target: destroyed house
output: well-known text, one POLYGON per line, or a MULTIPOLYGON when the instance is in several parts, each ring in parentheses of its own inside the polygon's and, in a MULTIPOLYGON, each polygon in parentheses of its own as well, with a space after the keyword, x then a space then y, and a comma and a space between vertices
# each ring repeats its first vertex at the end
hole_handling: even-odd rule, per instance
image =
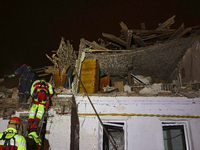
MULTIPOLYGON (((120 38, 114 35, 103 33, 102 35, 108 41, 100 39, 100 44, 81 39, 78 54, 75 53, 72 46, 69 41, 62 38, 58 50, 51 56, 45 55, 54 65, 48 66, 34 70, 42 76, 51 75, 50 83, 54 86, 54 95, 51 100, 52 102, 48 114, 40 125, 40 134, 43 139, 44 149, 98 150, 109 150, 113 149, 120 150, 170 150, 175 149, 194 150, 198 150, 200 145, 198 141, 200 137, 200 103, 199 92, 200 72, 199 65, 200 59, 199 32, 198 27, 185 28, 183 23, 177 30, 169 28, 174 22, 175 15, 161 24, 154 30, 146 30, 142 23, 142 30, 129 29, 123 22, 119 23, 122 28, 120 38)), ((23 121, 23 128, 25 128, 29 110, 29 104, 17 104, 17 89, 8 89, 0 88, 3 96, 0 106, 1 113, 0 124, 1 124, 0 131, 4 131, 9 118, 14 115, 19 116, 23 121)), ((25 129, 21 129, 22 134, 25 129)))

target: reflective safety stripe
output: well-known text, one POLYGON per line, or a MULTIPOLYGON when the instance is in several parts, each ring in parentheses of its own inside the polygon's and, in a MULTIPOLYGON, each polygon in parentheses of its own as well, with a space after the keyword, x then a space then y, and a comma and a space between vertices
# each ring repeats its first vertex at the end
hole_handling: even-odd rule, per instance
POLYGON ((37 116, 41 116, 42 118, 43 114, 37 114, 37 116))
MULTIPOLYGON (((16 145, 21 145, 25 147, 26 147, 26 143, 20 142, 16 142, 16 145)), ((13 142, 14 144, 14 141, 13 142)))
POLYGON ((35 113, 35 111, 31 111, 28 113, 35 113))
POLYGON ((14 137, 16 140, 19 136, 20 135, 15 135, 14 137))
MULTIPOLYGON (((15 140, 15 146, 21 145, 25 147, 26 147, 26 143, 21 142, 17 142, 17 137, 18 139, 19 135, 16 135, 14 136, 15 140)), ((10 145, 13 146, 14 146, 14 140, 12 138, 10 141, 10 145)), ((5 141, 1 140, 0 141, 0 146, 1 144, 4 145, 5 141)))
POLYGON ((34 116, 36 114, 29 114, 29 116, 34 116))
POLYGON ((1 140, 0 139, 0 144, 4 144, 5 141, 1 140))
POLYGON ((39 113, 44 113, 44 111, 38 110, 39 113))

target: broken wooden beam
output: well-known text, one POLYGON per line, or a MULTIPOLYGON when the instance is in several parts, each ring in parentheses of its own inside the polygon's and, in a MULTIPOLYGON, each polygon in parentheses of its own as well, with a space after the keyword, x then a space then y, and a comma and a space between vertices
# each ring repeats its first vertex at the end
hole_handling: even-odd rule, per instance
POLYGON ((133 35, 132 32, 133 34, 132 30, 128 30, 127 33, 127 41, 126 39, 127 42, 126 49, 130 49, 131 45, 131 43, 133 35))
POLYGON ((128 35, 128 28, 126 24, 122 22, 120 23, 119 23, 122 29, 121 30, 121 31, 123 34, 126 41, 127 41, 128 35))
POLYGON ((39 68, 33 69, 34 71, 41 70, 45 69, 45 67, 41 67, 43 68, 39 68))
POLYGON ((56 61, 46 54, 46 56, 54 65, 54 66, 58 67, 58 65, 56 61))
POLYGON ((114 42, 126 47, 127 43, 127 42, 113 35, 105 33, 102 33, 102 36, 114 42))
POLYGON ((184 23, 181 24, 181 25, 174 33, 168 40, 170 40, 175 39, 182 31, 183 33, 184 27, 184 23))
POLYGON ((146 43, 138 36, 133 34, 133 37, 134 39, 140 46, 145 47, 146 47, 146 43))
POLYGON ((156 30, 156 31, 160 31, 167 27, 168 27, 174 23, 175 21, 174 22, 175 15, 173 16, 167 20, 163 23, 159 25, 159 26, 156 30))
POLYGON ((41 74, 37 76, 40 76, 38 77, 49 75, 51 74, 41 74))
POLYGON ((145 41, 157 38, 164 37, 168 38, 172 33, 168 32, 170 33, 166 33, 159 35, 153 35, 149 36, 146 38, 145 38, 141 40, 145 41))
POLYGON ((176 36, 176 39, 183 36, 190 31, 191 31, 191 28, 187 28, 185 29, 180 33, 176 36))
POLYGON ((160 34, 170 32, 174 33, 173 32, 177 29, 170 29, 166 30, 162 31, 164 30, 159 31, 153 30, 143 30, 135 29, 131 29, 133 32, 134 33, 137 35, 140 34, 160 34))
POLYGON ((132 36, 133 31, 132 30, 128 30, 128 29, 127 25, 122 22, 121 21, 120 25, 122 29, 121 28, 121 32, 122 32, 127 43, 126 45, 126 49, 130 49, 131 45, 131 43, 133 35, 132 36))
POLYGON ((93 49, 104 50, 106 51, 110 49, 108 49, 98 44, 94 41, 92 42, 88 42, 90 41, 85 40, 85 44, 93 48, 93 49))

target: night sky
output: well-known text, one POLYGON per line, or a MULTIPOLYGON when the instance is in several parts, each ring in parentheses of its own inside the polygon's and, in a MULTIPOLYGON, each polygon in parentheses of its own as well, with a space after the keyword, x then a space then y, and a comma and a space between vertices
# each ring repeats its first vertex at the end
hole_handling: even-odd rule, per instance
MULTIPOLYGON (((108 33, 116 36, 120 36, 120 31, 121 29, 119 23, 122 21, 127 25, 129 29, 141 29, 141 23, 146 23, 146 29, 156 29, 158 25, 174 15, 176 15, 175 22, 171 27, 177 29, 183 22, 186 27, 190 27, 200 25, 200 0, 194 0, 145 0, 90 0, 52 1, 21 0, 19 1, 10 0, 8 1, 0 1, 0 52, 1 56, 0 63, 0 78, 7 74, 11 74, 24 63, 30 65, 33 69, 53 64, 46 58, 45 54, 52 55, 52 50, 57 50, 62 36, 63 38, 70 41, 76 51, 78 51, 80 39, 83 38, 90 41, 98 41, 98 38, 102 38, 102 33, 108 33)), ((19 80, 16 78, 14 79, 9 79, 9 81, 19 80)), ((4 83, 0 83, 1 86, 4 83)))

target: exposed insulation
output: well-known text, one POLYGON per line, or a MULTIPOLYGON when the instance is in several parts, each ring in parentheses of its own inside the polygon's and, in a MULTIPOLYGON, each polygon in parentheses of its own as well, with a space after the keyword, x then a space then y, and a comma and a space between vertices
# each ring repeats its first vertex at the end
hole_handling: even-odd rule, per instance
MULTIPOLYGON (((88 94, 89 93, 95 93, 97 92, 98 80, 98 75, 97 77, 98 69, 97 60, 95 59, 85 59, 82 64, 81 75, 81 80, 88 94)), ((79 93, 85 93, 81 85, 80 86, 79 93)))

